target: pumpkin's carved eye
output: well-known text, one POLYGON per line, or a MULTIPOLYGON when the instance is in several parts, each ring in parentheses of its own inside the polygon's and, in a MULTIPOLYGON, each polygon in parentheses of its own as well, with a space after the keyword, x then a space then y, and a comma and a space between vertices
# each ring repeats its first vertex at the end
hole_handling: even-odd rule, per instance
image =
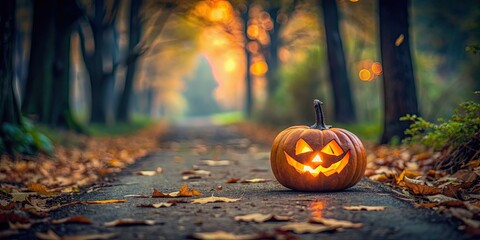
POLYGON ((342 148, 339 145, 336 140, 331 140, 327 145, 322 148, 321 152, 331 155, 338 156, 342 155, 344 152, 342 148))
POLYGON ((296 145, 296 153, 294 154, 298 155, 304 153, 312 152, 313 151, 309 144, 304 141, 304 140, 300 138, 297 142, 296 145))

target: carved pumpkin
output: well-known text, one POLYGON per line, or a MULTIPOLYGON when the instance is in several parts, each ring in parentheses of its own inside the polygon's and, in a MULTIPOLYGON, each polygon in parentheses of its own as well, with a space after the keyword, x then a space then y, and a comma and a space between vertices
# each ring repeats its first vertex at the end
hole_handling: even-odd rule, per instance
POLYGON ((346 130, 339 128, 331 128, 325 124, 322 107, 322 103, 318 100, 314 100, 314 104, 316 116, 316 122, 312 127, 304 126, 293 126, 286 129, 279 133, 273 142, 271 152, 271 165, 274 175, 279 182, 284 186, 291 189, 303 191, 332 191, 346 189, 356 184, 363 177, 366 167, 366 155, 364 147, 360 140, 352 133, 346 130))

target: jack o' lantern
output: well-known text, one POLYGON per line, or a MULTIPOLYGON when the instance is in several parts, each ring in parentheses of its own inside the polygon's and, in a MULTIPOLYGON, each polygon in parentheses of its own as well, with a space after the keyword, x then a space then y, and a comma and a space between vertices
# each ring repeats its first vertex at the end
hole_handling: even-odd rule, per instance
POLYGON ((364 147, 360 140, 352 133, 346 130, 339 128, 331 128, 325 124, 322 107, 322 103, 318 100, 314 100, 314 105, 316 116, 316 122, 312 127, 304 126, 293 126, 286 129, 279 133, 273 142, 271 152, 271 165, 274 175, 279 182, 284 186, 291 189, 303 191, 332 191, 346 189, 356 184, 363 177, 366 167, 366 155, 364 147))

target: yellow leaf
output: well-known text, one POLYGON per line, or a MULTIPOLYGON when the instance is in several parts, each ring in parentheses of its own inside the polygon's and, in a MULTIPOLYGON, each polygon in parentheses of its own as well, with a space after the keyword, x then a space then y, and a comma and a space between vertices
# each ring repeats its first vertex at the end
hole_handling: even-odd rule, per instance
POLYGON ((385 210, 386 207, 384 206, 365 206, 359 205, 361 206, 343 206, 342 208, 346 210, 353 211, 381 211, 385 210))
POLYGON ((165 194, 165 193, 158 191, 155 187, 151 197, 188 197, 197 196, 201 195, 201 192, 192 188, 188 188, 186 184, 184 184, 180 189, 179 191, 165 194))
POLYGON ((311 233, 318 233, 322 232, 335 230, 336 228, 319 224, 315 224, 306 222, 301 222, 297 223, 293 223, 282 226, 278 229, 285 231, 290 231, 294 232, 298 234, 311 233))
POLYGON ((232 233, 221 231, 218 231, 214 232, 194 233, 193 236, 195 239, 208 240, 220 240, 218 239, 227 240, 248 240, 259 239, 259 236, 255 234, 241 235, 237 235, 232 233))
POLYGON ((191 202, 194 204, 202 204, 218 202, 227 202, 227 203, 231 202, 235 202, 241 200, 239 199, 235 199, 223 197, 218 197, 210 196, 212 197, 207 197, 203 198, 195 199, 191 202))
POLYGON ((256 178, 252 179, 242 180, 241 183, 261 183, 269 181, 268 179, 259 178, 256 178))
POLYGON ((46 188, 47 187, 43 185, 38 183, 33 183, 27 187, 28 190, 33 191, 41 195, 51 196, 60 194, 57 192, 51 191, 46 188))
POLYGON ((110 200, 102 200, 84 201, 80 201, 69 203, 70 204, 105 204, 120 203, 124 203, 127 201, 124 199, 112 199, 110 200))
POLYGON ((354 223, 349 221, 333 219, 324 218, 314 217, 309 220, 310 223, 317 223, 337 228, 360 228, 364 225, 361 223, 354 223))
POLYGON ((209 166, 225 166, 230 165, 230 161, 228 160, 202 160, 202 162, 209 166))

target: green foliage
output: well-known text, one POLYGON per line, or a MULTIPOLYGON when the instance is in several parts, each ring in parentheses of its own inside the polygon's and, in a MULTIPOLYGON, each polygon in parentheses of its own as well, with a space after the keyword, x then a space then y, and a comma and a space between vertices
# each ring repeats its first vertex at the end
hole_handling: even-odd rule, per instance
POLYGON ((3 137, 0 142, 0 152, 8 152, 34 155, 39 152, 43 152, 49 154, 53 154, 53 145, 49 138, 47 138, 44 134, 40 133, 28 119, 23 119, 23 124, 19 125, 8 123, 3 123, 0 130, 3 137))
POLYGON ((404 121, 413 121, 409 129, 405 131, 406 134, 412 136, 406 139, 408 141, 414 141, 438 150, 445 147, 455 148, 462 144, 466 143, 476 132, 480 130, 480 104, 471 101, 467 101, 460 104, 455 110, 450 120, 438 119, 438 124, 426 121, 422 118, 415 115, 408 115, 400 119, 404 121))

